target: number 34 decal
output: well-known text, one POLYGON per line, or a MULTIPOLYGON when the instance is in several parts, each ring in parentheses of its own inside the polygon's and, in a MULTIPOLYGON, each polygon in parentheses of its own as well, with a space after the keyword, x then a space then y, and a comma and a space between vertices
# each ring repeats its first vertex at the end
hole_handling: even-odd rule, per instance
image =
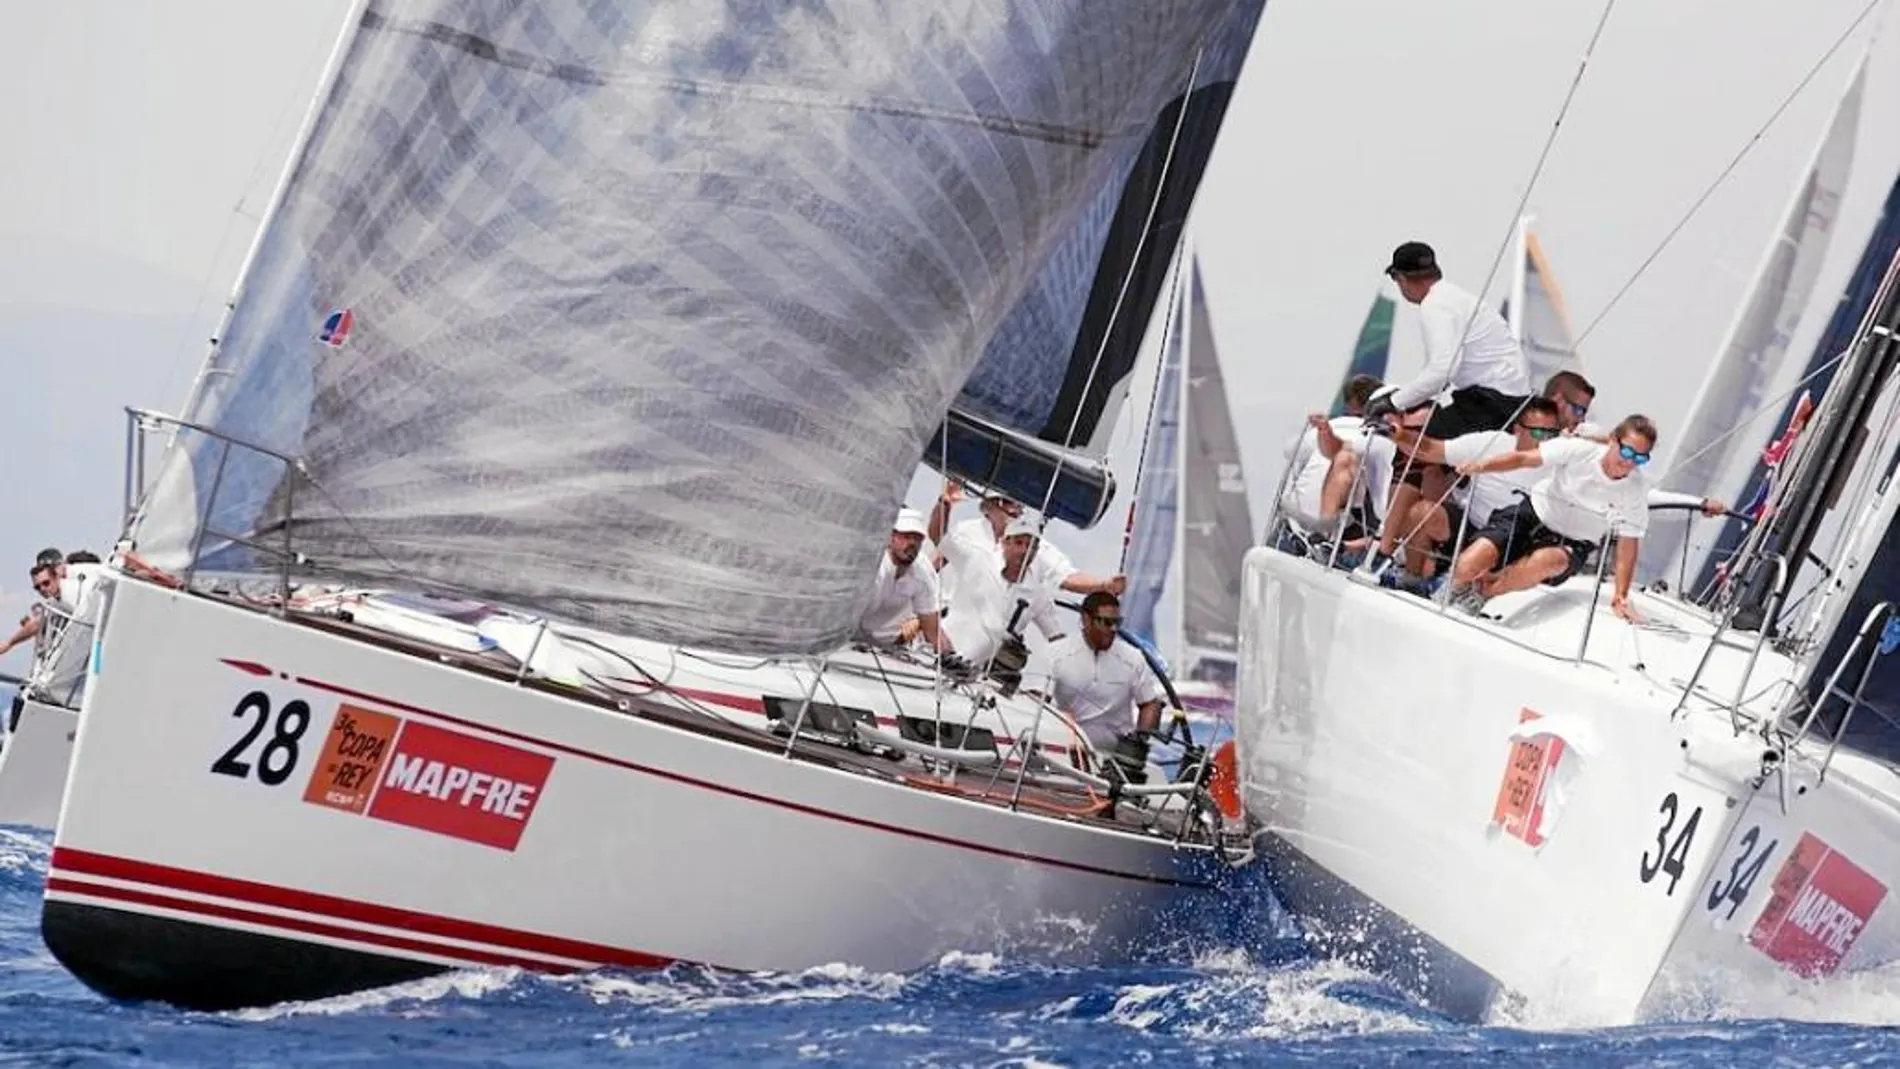
POLYGON ((286 781, 294 771, 299 759, 299 741, 310 726, 311 711, 307 703, 297 699, 287 702, 278 711, 272 725, 270 696, 261 691, 252 691, 244 696, 231 713, 236 718, 252 717, 251 722, 238 741, 211 765, 210 772, 242 779, 249 778, 253 771, 250 750, 269 724, 273 733, 256 754, 255 778, 267 786, 276 786, 286 781))
POLYGON ((1658 831, 1653 849, 1646 849, 1642 856, 1639 874, 1643 883, 1650 883, 1660 874, 1669 877, 1665 895, 1671 896, 1684 872, 1687 858, 1703 812, 1702 807, 1698 804, 1682 823, 1680 829, 1675 828, 1682 807, 1677 793, 1671 791, 1663 799, 1659 809, 1663 819, 1661 827, 1658 831))

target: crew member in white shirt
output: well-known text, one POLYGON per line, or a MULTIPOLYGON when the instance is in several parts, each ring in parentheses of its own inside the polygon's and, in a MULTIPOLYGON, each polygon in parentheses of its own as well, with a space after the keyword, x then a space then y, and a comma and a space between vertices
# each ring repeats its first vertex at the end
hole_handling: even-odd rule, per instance
POLYGON ((871 598, 861 617, 858 630, 861 637, 881 645, 907 645, 920 634, 937 650, 952 650, 939 625, 940 596, 937 572, 928 563, 917 564, 928 528, 923 515, 915 509, 901 508, 893 525, 886 552, 881 556, 871 598))
POLYGON ((1282 492, 1281 507, 1310 534, 1331 535, 1352 508, 1367 510, 1376 525, 1385 518, 1396 452, 1391 439, 1370 433, 1361 417, 1350 414, 1330 419, 1318 413, 1308 416, 1308 424, 1291 449, 1289 464, 1294 474, 1282 492))
MULTIPOLYGON (((949 517, 956 504, 964 500, 962 486, 954 480, 946 480, 943 492, 929 519, 927 534, 941 549, 953 540, 963 539, 972 547, 983 544, 998 548, 1009 524, 1023 515, 1023 504, 1004 495, 992 493, 983 498, 979 506, 980 515, 950 525, 949 517)), ((1126 578, 1120 574, 1104 578, 1078 570, 1066 554, 1046 538, 1040 538, 1032 564, 1034 578, 1052 588, 1082 594, 1105 590, 1119 594, 1126 588, 1126 578)), ((960 579, 947 552, 943 561, 951 568, 945 588, 945 598, 954 598, 954 586, 960 579)))
MULTIPOLYGON (((1609 435, 1598 425, 1587 420, 1596 392, 1594 387, 1581 373, 1565 370, 1554 373, 1544 386, 1543 395, 1557 403, 1565 434, 1605 442, 1609 435)), ((1698 508, 1706 517, 1725 515, 1729 508, 1721 499, 1651 487, 1648 493, 1648 504, 1652 507, 1698 508)))
POLYGON ((1427 436, 1446 440, 1473 431, 1506 428, 1530 390, 1527 363, 1519 343, 1500 314, 1486 302, 1443 278, 1434 250, 1428 244, 1413 241, 1398 245, 1385 272, 1395 281, 1404 300, 1418 305, 1427 365, 1386 401, 1368 406, 1368 416, 1375 418, 1389 411, 1416 413, 1449 388, 1451 401, 1432 412, 1422 429, 1427 436))
POLYGON ((1114 747, 1117 736, 1132 730, 1152 732, 1159 728, 1164 690, 1151 668, 1132 644, 1116 639, 1121 619, 1120 602, 1113 594, 1098 591, 1082 601, 1082 630, 1053 644, 1047 652, 1050 693, 1056 706, 1071 716, 1094 747, 1104 753, 1114 747))
POLYGON ((1544 469, 1549 476, 1534 485, 1529 500, 1494 513, 1491 522, 1460 556, 1453 570, 1453 603, 1474 614, 1489 597, 1546 583, 1554 586, 1579 569, 1587 556, 1608 531, 1617 535, 1612 608, 1620 617, 1636 621, 1627 599, 1648 517, 1647 490, 1639 469, 1648 462, 1658 436, 1652 420, 1633 414, 1616 425, 1607 444, 1574 437, 1545 441, 1535 449, 1510 452, 1457 467, 1460 475, 1477 475, 1526 469, 1544 469))
MULTIPOLYGON (((1442 501, 1420 499, 1413 488, 1401 485, 1395 494, 1394 515, 1404 519, 1386 526, 1382 549, 1389 557, 1401 535, 1406 543, 1405 570, 1414 577, 1429 577, 1436 569, 1433 549, 1443 547, 1448 551, 1461 524, 1466 527, 1465 542, 1487 527, 1495 513, 1520 502, 1546 473, 1528 468, 1475 477, 1466 481, 1462 492, 1456 489, 1442 501), (1401 514, 1398 501, 1407 496, 1412 500, 1401 514)), ((1416 431, 1401 427, 1394 432, 1398 447, 1427 462, 1458 467, 1518 451, 1532 451, 1561 434, 1561 423, 1556 403, 1545 397, 1528 398, 1511 431, 1480 431, 1445 440, 1419 436, 1416 431)))
POLYGON ((1018 634, 1025 623, 1034 623, 1046 639, 1052 641, 1064 632, 1053 601, 1051 588, 1032 574, 1032 560, 1038 552, 1038 533, 1034 522, 1019 517, 1008 524, 999 548, 981 537, 948 537, 940 549, 949 565, 957 570, 959 580, 943 617, 943 628, 953 649, 963 658, 978 665, 987 664, 1009 635, 1018 634))

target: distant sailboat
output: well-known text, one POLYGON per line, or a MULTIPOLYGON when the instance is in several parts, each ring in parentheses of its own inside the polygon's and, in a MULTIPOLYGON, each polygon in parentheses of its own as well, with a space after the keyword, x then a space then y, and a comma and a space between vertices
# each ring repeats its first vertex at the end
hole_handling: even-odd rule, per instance
MULTIPOLYGON (((1384 379, 1389 365, 1391 340, 1396 307, 1396 303, 1382 292, 1374 298, 1353 349, 1351 359, 1341 382, 1341 387, 1355 375, 1365 374, 1384 379)), ((1342 390, 1336 390, 1331 401, 1330 416, 1337 417, 1345 414, 1342 390)))
POLYGON ((1520 217, 1517 230, 1517 255, 1514 263, 1512 289, 1503 309, 1508 325, 1519 341, 1527 361, 1533 387, 1538 388, 1560 370, 1582 371, 1581 362, 1567 308, 1533 227, 1533 216, 1520 217))
MULTIPOLYGON (((1669 488, 1727 501, 1737 500, 1754 465, 1753 444, 1780 431, 1763 424, 1756 433, 1734 433, 1759 414, 1778 381, 1796 325, 1811 296, 1830 243, 1853 160, 1867 63, 1861 60, 1762 259, 1749 290, 1692 405, 1662 484, 1669 488)), ((1701 574, 1709 548, 1687 546, 1688 524, 1665 522, 1645 541, 1644 556, 1649 568, 1670 574, 1701 574), (1686 552, 1690 556, 1684 568, 1677 558, 1686 552)))
POLYGON ((1218 709, 1230 705, 1235 669, 1242 563, 1254 531, 1247 488, 1197 262, 1189 253, 1179 279, 1178 314, 1165 342, 1150 427, 1151 460, 1136 499, 1128 571, 1130 584, 1124 607, 1128 630, 1158 644, 1172 657, 1179 694, 1187 705, 1218 709), (1174 627, 1167 642, 1157 632, 1161 605, 1172 600, 1174 627))

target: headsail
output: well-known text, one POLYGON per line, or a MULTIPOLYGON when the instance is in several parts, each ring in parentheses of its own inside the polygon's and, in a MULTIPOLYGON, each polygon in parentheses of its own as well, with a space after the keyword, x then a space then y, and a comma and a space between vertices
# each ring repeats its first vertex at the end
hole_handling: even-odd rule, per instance
POLYGON ((1520 220, 1518 257, 1513 282, 1513 292, 1506 309, 1506 317, 1524 352, 1533 386, 1539 388, 1552 375, 1561 370, 1581 371, 1581 360, 1576 350, 1575 334, 1563 298, 1529 217, 1520 220))
POLYGON ((1189 330, 1184 325, 1189 310, 1181 292, 1187 287, 1187 271, 1182 271, 1175 291, 1176 307, 1163 345, 1148 430, 1148 441, 1131 508, 1129 542, 1126 569, 1128 585, 1122 600, 1124 630, 1159 646, 1157 619, 1174 570, 1177 531, 1180 525, 1182 406, 1181 392, 1189 330))
MULTIPOLYGON (((983 357, 957 397, 956 410, 1004 429, 996 451, 1007 451, 1011 439, 1036 439, 1099 458, 1105 455, 1117 412, 1149 323, 1162 297, 1187 214, 1210 154, 1265 0, 1245 0, 1210 34, 1190 70, 1179 71, 1176 95, 1157 115, 1138 150, 1124 158, 1119 175, 1096 192, 1038 276, 988 342, 983 357)), ((1022 464, 1011 481, 996 488, 1035 506, 1049 497, 1047 483, 1057 469, 1022 464)), ((1059 468, 1069 490, 1084 481, 1083 469, 1095 469, 1099 504, 1104 509, 1113 488, 1105 466, 1069 463, 1059 468)), ((1071 506, 1055 513, 1078 526, 1088 526, 1099 516, 1071 506)), ((981 481, 983 473, 962 467, 952 455, 947 466, 952 474, 981 481)), ((933 439, 924 461, 943 468, 942 444, 933 439)), ((951 421, 951 450, 962 436, 968 451, 983 455, 951 421)))
MULTIPOLYGON (((808 0, 782 5, 679 0, 666 4, 489 5, 466 0, 369 0, 246 276, 195 421, 302 460, 294 478, 278 463, 194 439, 147 508, 144 547, 159 563, 181 564, 188 547, 159 536, 209 512, 215 566, 272 569, 257 549, 288 533, 297 551, 335 573, 445 587, 663 641, 777 652, 824 650, 847 636, 893 511, 925 443, 985 351, 1093 240, 1099 251, 1129 183, 1207 52, 1241 59, 1261 0, 1076 0, 1016 6, 808 0)), ((1024 352, 1017 370, 1025 382, 1044 354, 1024 352)), ((1075 322, 1052 305, 1043 321, 1056 330, 1075 322)), ((1109 257, 1081 255, 1086 280, 1109 257)))
POLYGON ((1254 529, 1240 453, 1198 267, 1195 262, 1185 312, 1188 325, 1181 542, 1183 666, 1191 672, 1195 656, 1211 654, 1231 659, 1237 651, 1237 630, 1241 607, 1243 558, 1254 541, 1254 529))
POLYGON ((1154 640, 1156 614, 1171 581, 1178 585, 1180 648, 1173 652, 1184 672, 1192 675, 1196 661, 1234 657, 1240 608, 1242 561, 1253 540, 1253 524, 1241 460, 1197 261, 1190 257, 1182 276, 1180 310, 1165 346, 1151 425, 1150 459, 1142 476, 1129 563, 1130 588, 1123 607, 1129 630, 1154 640), (1171 566, 1178 555, 1179 573, 1171 566))
MULTIPOLYGON (((1375 298, 1361 329, 1347 370, 1341 381, 1341 387, 1355 375, 1366 374, 1383 379, 1387 371, 1396 303, 1382 293, 1375 298)), ((1336 417, 1344 414, 1344 400, 1336 390, 1329 415, 1336 417)))
MULTIPOLYGON (((1682 435, 1671 449, 1672 466, 1664 481, 1669 488, 1730 501, 1736 498, 1748 471, 1752 470, 1755 444, 1780 429, 1755 420, 1781 371, 1789 342, 1811 295, 1831 238, 1854 153, 1867 62, 1862 60, 1758 270, 1752 286, 1690 410, 1682 435), (1743 439, 1737 427, 1760 428, 1743 439)), ((1644 553, 1653 567, 1668 567, 1683 550, 1686 525, 1667 522, 1649 541, 1644 553)), ((1688 563, 1690 573, 1700 573, 1706 551, 1688 563)))

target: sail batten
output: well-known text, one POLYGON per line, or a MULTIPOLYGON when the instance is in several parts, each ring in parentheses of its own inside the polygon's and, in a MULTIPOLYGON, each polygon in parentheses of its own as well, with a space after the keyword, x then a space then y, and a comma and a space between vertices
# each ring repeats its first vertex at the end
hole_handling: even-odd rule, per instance
POLYGON ((197 516, 238 540, 210 540, 211 567, 272 570, 247 544, 288 528, 297 550, 332 574, 433 585, 658 640, 768 652, 822 651, 848 636, 896 503, 926 442, 1009 317, 1100 207, 1151 193, 1124 189, 1213 44, 1243 57, 1260 0, 1059 0, 1023 6, 830 2, 492 5, 466 0, 384 0, 366 5, 254 259, 215 362, 223 374, 190 414, 198 422, 301 458, 305 476, 250 456, 220 460, 215 443, 194 437, 161 475, 139 535, 148 556, 179 565, 197 516))

